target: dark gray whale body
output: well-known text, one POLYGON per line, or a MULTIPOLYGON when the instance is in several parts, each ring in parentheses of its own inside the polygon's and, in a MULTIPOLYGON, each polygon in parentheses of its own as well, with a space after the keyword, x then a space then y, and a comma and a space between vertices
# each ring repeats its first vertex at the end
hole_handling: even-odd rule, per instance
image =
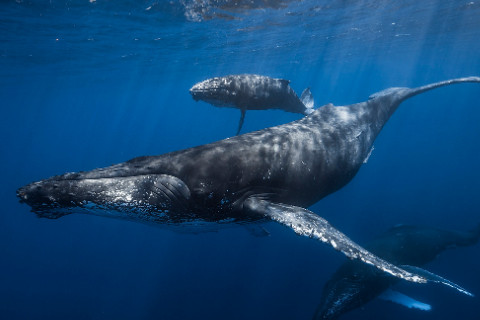
POLYGON ((346 106, 335 107, 331 104, 321 107, 308 116, 296 121, 200 146, 156 156, 146 156, 108 167, 85 172, 68 173, 29 184, 17 190, 17 196, 31 207, 39 216, 54 218, 82 209, 107 216, 161 224, 194 224, 198 222, 247 222, 269 219, 280 223, 292 229, 298 234, 316 239, 329 244, 353 259, 359 259, 393 275, 411 281, 425 283, 427 279, 397 267, 377 257, 356 244, 322 218, 305 208, 344 186, 353 178, 368 155, 375 139, 387 121, 402 101, 417 94, 440 86, 464 82, 480 82, 479 76, 446 81, 414 89, 404 88, 391 88, 372 96, 368 101, 346 106))
MULTIPOLYGON (((471 231, 463 232, 438 229, 429 227, 409 226, 399 226, 391 229, 381 235, 365 246, 366 249, 388 261, 397 265, 404 265, 421 266, 435 259, 442 251, 455 246, 469 246, 477 243, 480 236, 480 226, 471 231)), ((314 319, 336 319, 345 313, 361 306, 380 295, 397 282, 397 278, 392 277, 365 264, 354 261, 347 261, 337 270, 324 287, 320 304, 314 319)), ((389 292, 389 296, 384 298, 413 307, 429 310, 429 306, 395 292, 389 292)))
POLYGON ((217 107, 233 107, 241 110, 241 116, 237 133, 237 136, 241 130, 244 120, 246 110, 256 110, 279 109, 290 112, 307 115, 313 112, 313 98, 309 89, 304 89, 300 99, 289 85, 289 80, 271 78, 266 76, 251 74, 242 74, 240 75, 230 75, 223 77, 217 77, 205 80, 196 84, 190 89, 190 93, 196 101, 201 100, 208 102, 217 107))

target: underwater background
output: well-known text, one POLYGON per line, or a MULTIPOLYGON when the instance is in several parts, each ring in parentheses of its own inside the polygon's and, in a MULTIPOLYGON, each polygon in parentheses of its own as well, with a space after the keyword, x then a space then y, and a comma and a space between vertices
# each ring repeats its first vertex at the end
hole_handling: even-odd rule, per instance
MULTIPOLYGON (((65 172, 95 169, 143 155, 155 155, 224 139, 236 133, 240 111, 193 101, 187 89, 200 80, 229 74, 252 73, 287 79, 298 94, 310 86, 317 107, 330 102, 340 106, 367 100, 372 93, 394 86, 412 87, 451 78, 480 75, 480 1, 348 1, 254 1, 188 0, 178 1, 89 0, 0 1, 0 136, 1 208, 0 221, 0 319, 310 319, 319 303, 323 285, 346 257, 320 242, 297 236, 293 231, 272 222, 262 225, 271 235, 257 237, 240 225, 200 234, 183 234, 159 227, 87 215, 70 215, 57 220, 39 219, 15 198, 15 190, 22 185, 65 172)), ((376 140, 372 155, 350 184, 310 208, 362 245, 391 226, 401 223, 465 230, 480 224, 480 147, 480 85, 462 84, 438 89, 404 101, 376 140)), ((412 310, 379 299, 345 315, 343 319, 480 319, 480 246, 447 250, 425 268, 457 283, 476 295, 473 299, 443 286, 400 283, 397 289, 433 307, 431 312, 412 310)), ((242 133, 297 120, 299 115, 278 111, 248 111, 242 133)))

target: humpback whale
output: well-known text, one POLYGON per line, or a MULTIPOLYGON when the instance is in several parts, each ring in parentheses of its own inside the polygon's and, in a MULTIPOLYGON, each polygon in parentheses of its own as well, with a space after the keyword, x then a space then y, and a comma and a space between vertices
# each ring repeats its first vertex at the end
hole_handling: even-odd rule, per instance
POLYGON ((309 88, 304 90, 300 99, 289 85, 289 80, 271 78, 266 76, 251 74, 242 74, 240 75, 230 75, 223 77, 217 77, 205 80, 196 84, 190 89, 190 93, 196 101, 202 100, 218 107, 232 107, 240 109, 241 115, 237 132, 237 136, 240 132, 245 118, 246 110, 256 110, 279 109, 290 112, 307 115, 313 112, 313 108, 314 104, 312 95, 309 88))
MULTIPOLYGON (((378 296, 384 299, 399 303, 411 308, 415 308, 423 310, 430 310, 430 306, 388 289, 397 282, 397 279, 364 264, 353 261, 347 261, 337 270, 324 287, 320 304, 313 319, 336 319, 345 313, 361 306, 378 296)), ((397 226, 384 233, 364 247, 371 252, 397 265, 421 266, 435 259, 436 256, 446 249, 457 246, 469 246, 477 243, 480 236, 480 224, 476 229, 464 232, 444 230, 430 227, 410 226, 397 226)))
POLYGON ((414 282, 427 282, 428 278, 394 265, 376 256, 358 245, 324 219, 306 208, 346 185, 355 175, 370 152, 374 141, 387 121, 402 101, 420 93, 445 85, 468 82, 480 82, 480 76, 449 80, 415 88, 391 88, 372 95, 368 101, 346 106, 325 105, 300 120, 200 146, 156 156, 142 156, 112 166, 81 172, 67 173, 29 184, 18 189, 17 194, 21 202, 28 204, 39 217, 57 218, 77 211, 156 224, 189 225, 200 223, 244 223, 266 220, 275 221, 288 227, 298 234, 315 239, 330 245, 352 259, 359 259, 397 277, 414 282))

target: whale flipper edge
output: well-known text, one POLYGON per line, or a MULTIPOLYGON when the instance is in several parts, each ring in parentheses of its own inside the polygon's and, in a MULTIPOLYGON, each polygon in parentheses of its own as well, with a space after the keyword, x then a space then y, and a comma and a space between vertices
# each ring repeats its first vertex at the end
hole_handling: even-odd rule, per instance
POLYGON ((413 273, 420 275, 424 278, 427 279, 427 282, 431 282, 436 283, 443 284, 447 286, 455 289, 462 293, 472 297, 475 295, 471 293, 465 289, 458 285, 440 276, 419 267, 407 265, 401 265, 400 267, 413 273))
POLYGON ((342 252, 350 259, 358 259, 396 277, 413 282, 424 283, 428 281, 421 276, 402 269, 378 257, 357 244, 350 239, 344 234, 335 228, 326 220, 306 209, 291 205, 270 202, 259 197, 251 196, 245 200, 243 205, 246 210, 255 214, 260 214, 272 220, 280 223, 292 229, 296 233, 303 236, 316 239, 329 244, 335 249, 342 252))

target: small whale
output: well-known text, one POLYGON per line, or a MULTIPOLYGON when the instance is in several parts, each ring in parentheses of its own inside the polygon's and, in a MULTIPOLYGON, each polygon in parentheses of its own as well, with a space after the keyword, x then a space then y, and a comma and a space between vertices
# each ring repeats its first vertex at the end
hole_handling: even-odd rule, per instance
MULTIPOLYGON (((377 297, 409 307, 427 311, 431 309, 430 305, 415 300, 389 288, 397 282, 397 278, 389 276, 368 265, 354 261, 347 261, 337 270, 324 287, 320 304, 313 319, 336 319, 345 313, 361 306, 377 297)), ((449 248, 459 246, 471 246, 478 242, 480 235, 480 224, 476 229, 466 232, 444 230, 430 227, 412 226, 398 226, 386 231, 364 247, 371 252, 388 261, 400 266, 405 265, 420 267, 435 259, 440 253, 449 248)), ((443 278, 436 276, 439 281, 453 287, 466 294, 471 295, 467 291, 443 278)))
POLYGON ((231 107, 240 109, 241 113, 237 134, 239 134, 243 125, 245 115, 247 110, 256 110, 279 109, 290 112, 307 115, 313 112, 314 103, 312 94, 308 88, 304 90, 300 99, 296 94, 294 90, 289 86, 289 80, 271 78, 266 76, 251 74, 243 74, 239 75, 230 75, 223 77, 217 77, 205 80, 194 85, 189 91, 195 101, 201 100, 209 103, 217 107, 231 107))
POLYGON ((366 101, 346 106, 327 105, 317 109, 308 116, 293 122, 245 134, 208 144, 160 155, 138 157, 122 163, 89 171, 63 174, 29 184, 16 190, 20 201, 29 205, 38 216, 53 219, 75 212, 87 213, 162 225, 172 225, 188 228, 205 223, 212 223, 219 226, 229 223, 242 224, 269 220, 282 224, 300 235, 309 237, 328 244, 352 259, 358 259, 392 275, 409 281, 425 283, 430 279, 394 265, 361 247, 318 215, 306 209, 326 196, 340 189, 352 180, 370 153, 375 139, 401 102, 420 93, 439 87, 457 83, 480 82, 480 77, 468 77, 440 82, 416 88, 395 88, 380 92, 366 101))

